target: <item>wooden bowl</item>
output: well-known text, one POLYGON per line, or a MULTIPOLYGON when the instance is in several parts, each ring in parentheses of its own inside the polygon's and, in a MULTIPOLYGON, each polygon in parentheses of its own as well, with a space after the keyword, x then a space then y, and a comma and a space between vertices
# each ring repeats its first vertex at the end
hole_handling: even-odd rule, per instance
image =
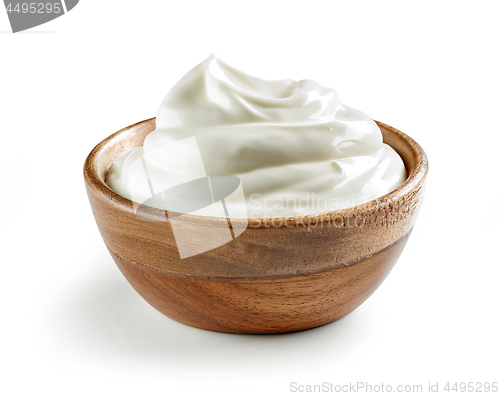
POLYGON ((146 136, 155 129, 155 119, 150 119, 123 129, 104 140, 93 149, 84 164, 84 176, 88 195, 95 219, 108 250, 124 276, 141 296, 156 309, 175 320, 196 327, 219 332, 257 334, 290 332, 311 328, 332 322, 352 312, 375 291, 392 269, 404 247, 415 222, 423 196, 428 163, 425 153, 413 139, 398 130, 379 122, 385 142, 394 148, 403 159, 409 176, 403 185, 385 196, 354 207, 322 214, 282 218, 250 219, 231 219, 233 228, 247 227, 243 233, 229 242, 204 253, 181 259, 172 230, 173 222, 181 222, 186 236, 194 244, 201 243, 229 225, 225 218, 178 214, 171 216, 165 211, 143 205, 140 217, 136 212, 133 202, 117 194, 104 183, 109 168, 116 158, 128 151, 141 146, 146 136))

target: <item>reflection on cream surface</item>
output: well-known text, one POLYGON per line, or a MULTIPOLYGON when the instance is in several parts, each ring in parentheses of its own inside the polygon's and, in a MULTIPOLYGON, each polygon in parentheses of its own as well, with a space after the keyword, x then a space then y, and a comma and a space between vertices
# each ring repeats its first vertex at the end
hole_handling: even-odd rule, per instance
MULTIPOLYGON (((210 57, 187 73, 172 89, 161 104, 157 114, 157 129, 147 136, 143 146, 118 158, 110 170, 106 182, 118 193, 137 202, 145 202, 152 194, 213 174, 231 174, 239 177, 245 198, 232 202, 229 198, 230 217, 266 217, 289 216, 326 212, 359 204, 384 195, 400 186, 406 178, 405 167, 399 155, 390 147, 382 142, 382 134, 374 121, 364 114, 343 104, 333 89, 323 87, 311 80, 294 81, 290 80, 268 81, 252 77, 229 66, 212 54, 210 57)), ((169 201, 155 200, 155 206, 169 210, 169 201)))

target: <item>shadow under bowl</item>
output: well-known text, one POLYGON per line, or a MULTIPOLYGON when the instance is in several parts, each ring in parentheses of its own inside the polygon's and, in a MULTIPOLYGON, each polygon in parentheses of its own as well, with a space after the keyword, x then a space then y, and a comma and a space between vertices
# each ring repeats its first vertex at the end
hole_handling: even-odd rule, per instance
POLYGON ((403 249, 414 225, 423 196, 428 166, 427 158, 421 147, 410 137, 390 126, 377 122, 387 143, 403 158, 409 178, 398 189, 377 199, 349 208, 327 213, 293 217, 250 219, 231 219, 231 230, 245 230, 228 242, 222 240, 229 230, 227 218, 174 213, 142 205, 139 213, 137 204, 111 190, 105 183, 107 173, 114 160, 128 151, 142 146, 144 139, 156 127, 154 118, 125 128, 105 139, 92 150, 84 164, 84 176, 88 195, 95 219, 106 246, 122 273, 138 293, 157 310, 178 321, 198 328, 221 332, 255 334, 283 333, 307 329, 330 323, 350 313, 369 297, 388 275, 403 249), (176 241, 182 240, 194 249, 198 246, 212 244, 219 247, 182 259, 176 241))

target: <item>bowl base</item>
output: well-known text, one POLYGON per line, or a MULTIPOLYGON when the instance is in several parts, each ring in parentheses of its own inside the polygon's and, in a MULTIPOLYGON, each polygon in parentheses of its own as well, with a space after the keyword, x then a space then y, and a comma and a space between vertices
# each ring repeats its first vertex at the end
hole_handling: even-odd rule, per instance
POLYGON ((407 234, 388 247, 356 263, 322 272, 304 275, 257 278, 189 278, 155 270, 132 261, 111 251, 111 255, 121 271, 132 286, 148 303, 167 316, 182 323, 202 329, 220 332, 244 334, 261 334, 284 333, 314 328, 337 320, 351 312, 367 299, 378 287, 388 275, 402 252, 410 233, 407 234))

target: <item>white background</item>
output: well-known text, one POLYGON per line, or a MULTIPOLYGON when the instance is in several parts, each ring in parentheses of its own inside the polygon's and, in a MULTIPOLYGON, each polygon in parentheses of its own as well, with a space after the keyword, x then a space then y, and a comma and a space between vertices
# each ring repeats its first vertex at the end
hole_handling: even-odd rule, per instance
POLYGON ((500 191, 498 181, 500 114, 499 2, 391 1, 223 1, 83 0, 67 15, 23 33, 11 34, 5 10, 0 9, 0 131, 1 136, 0 181, 0 316, 0 393, 7 395, 171 395, 194 394, 293 395, 291 385, 361 382, 396 385, 439 383, 441 391, 448 381, 500 381, 499 342, 499 211, 500 191), (233 66, 264 79, 309 78, 336 89, 344 102, 409 134, 423 146, 430 158, 430 172, 424 205, 411 238, 392 273, 376 293, 358 309, 338 322, 308 331, 276 336, 239 336, 202 331, 174 322, 153 309, 130 287, 109 256, 96 227, 84 189, 82 167, 87 154, 100 141, 120 128, 153 116, 161 100, 178 78, 213 52, 233 66))

